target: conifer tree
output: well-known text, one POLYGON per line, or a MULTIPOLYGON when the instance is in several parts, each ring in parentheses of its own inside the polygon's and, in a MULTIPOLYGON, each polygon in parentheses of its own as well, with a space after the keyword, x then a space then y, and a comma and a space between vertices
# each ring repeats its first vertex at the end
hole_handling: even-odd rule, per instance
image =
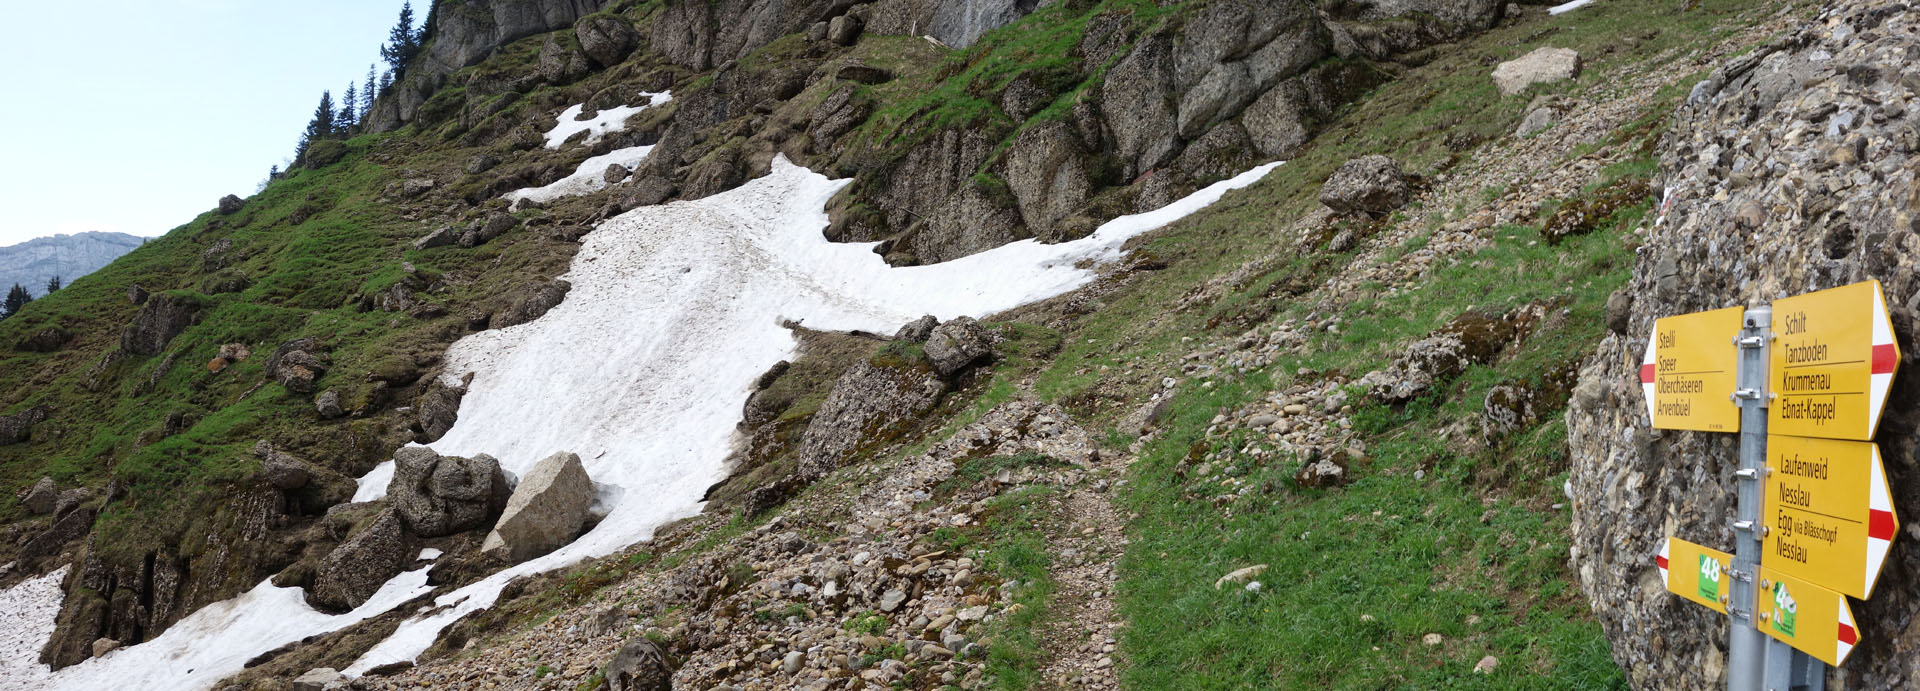
POLYGON ((419 49, 421 36, 414 28, 414 19, 409 1, 404 3, 395 26, 390 31, 389 42, 381 47, 381 56, 389 65, 392 72, 398 77, 402 77, 419 49))
POLYGON ((323 95, 305 134, 306 141, 310 142, 316 140, 331 137, 336 133, 336 114, 330 91, 323 91, 323 95))
POLYGON ((364 121, 370 112, 373 101, 377 93, 376 88, 376 71, 374 65, 370 64, 358 106, 360 111, 358 120, 364 121))
POLYGON ((10 317, 17 313, 21 308, 34 298, 21 284, 15 283, 6 296, 4 303, 0 303, 0 315, 10 317))
POLYGON ((347 130, 358 124, 358 105, 357 84, 350 82, 344 93, 336 120, 338 129, 347 130))
POLYGON ((62 281, 60 276, 56 275, 49 280, 47 287, 46 293, 49 294, 58 290, 62 287, 62 281))
POLYGON ((394 78, 394 74, 391 69, 382 73, 378 86, 378 92, 384 94, 390 88, 394 78))

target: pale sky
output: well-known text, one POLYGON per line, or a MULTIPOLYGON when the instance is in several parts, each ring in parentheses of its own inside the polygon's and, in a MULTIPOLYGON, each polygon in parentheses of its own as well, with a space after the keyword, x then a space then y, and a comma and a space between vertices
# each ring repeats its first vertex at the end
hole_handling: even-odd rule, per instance
MULTIPOLYGON (((324 89, 338 97, 349 81, 360 84, 397 18, 402 0, 330 0, 326 2, 289 2, 285 0, 98 0, 84 4, 25 0, 5 3, 11 38, 1 42, 0 173, 0 247, 51 234, 99 230, 158 236, 212 207, 223 194, 250 195, 271 166, 289 158, 324 89)), ((425 17, 427 0, 414 2, 416 22, 425 17)))

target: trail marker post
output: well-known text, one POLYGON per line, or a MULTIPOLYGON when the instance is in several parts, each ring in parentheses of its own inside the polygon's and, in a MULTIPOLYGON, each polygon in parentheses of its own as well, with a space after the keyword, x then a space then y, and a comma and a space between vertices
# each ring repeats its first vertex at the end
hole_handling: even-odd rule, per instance
POLYGON ((1899 523, 1873 436, 1901 356, 1877 280, 1782 299, 1766 307, 1714 310, 1657 319, 1639 374, 1653 428, 1739 434, 1734 552, 1730 554, 1670 536, 1655 559, 1669 591, 1729 616, 1729 691, 1823 691, 1827 665, 1841 665, 1859 639, 1847 597, 1866 598, 1871 594, 1899 523))

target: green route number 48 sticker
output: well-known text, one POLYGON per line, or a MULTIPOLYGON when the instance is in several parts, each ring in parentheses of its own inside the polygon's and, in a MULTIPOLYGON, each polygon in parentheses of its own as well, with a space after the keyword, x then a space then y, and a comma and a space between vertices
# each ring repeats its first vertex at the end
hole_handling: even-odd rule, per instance
POLYGON ((1699 557, 1699 576, 1697 580, 1697 586, 1700 597, 1709 601, 1716 601, 1720 600, 1721 566, 1720 561, 1702 553, 1699 557))
POLYGON ((1787 637, 1794 637, 1797 603, 1789 593, 1786 584, 1776 580, 1773 593, 1774 603, 1773 624, 1774 630, 1787 637))

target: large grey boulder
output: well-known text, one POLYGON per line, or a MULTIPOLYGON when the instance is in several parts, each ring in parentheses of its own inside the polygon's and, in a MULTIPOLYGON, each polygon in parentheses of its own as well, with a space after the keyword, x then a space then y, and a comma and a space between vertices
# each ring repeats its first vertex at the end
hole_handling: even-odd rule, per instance
POLYGON ((483 543, 481 551, 512 563, 517 563, 543 555, 571 542, 584 524, 594 497, 594 487, 576 453, 559 452, 541 460, 519 481, 498 521, 483 543))
POLYGON ((947 387, 945 381, 921 368, 885 366, 862 360, 840 377, 802 434, 797 464, 799 476, 813 480, 836 469, 860 449, 877 439, 899 434, 938 402, 947 387))
POLYGON ((607 14, 596 14, 583 18, 575 27, 575 32, 583 51, 598 64, 604 67, 616 65, 625 60, 638 44, 639 35, 626 20, 607 14))
POLYGON ((483 453, 469 458, 439 455, 427 447, 411 446, 402 448, 394 453, 395 470, 387 495, 399 516, 413 533, 422 537, 437 537, 461 532, 485 525, 491 515, 504 507, 510 492, 497 460, 483 453))
POLYGON ((334 668, 317 668, 308 671, 292 680, 290 691, 333 691, 347 687, 348 682, 347 678, 334 668))
POLYGON ((1503 95, 1516 94, 1535 84, 1550 83, 1578 77, 1581 69, 1581 59, 1578 53, 1572 49, 1548 47, 1541 47, 1517 59, 1500 63, 1491 75, 1497 87, 1503 95))
POLYGON ((985 330, 971 317, 962 316, 941 324, 932 330, 925 343, 925 353, 941 377, 950 376, 992 354, 993 348, 985 330))
POLYGON ((235 195, 229 194, 220 198, 217 205, 219 213, 223 215, 229 215, 238 212, 243 207, 244 201, 235 195))
POLYGON ((203 306, 195 299, 164 293, 151 296, 123 332, 121 340, 121 350, 138 355, 157 355, 164 351, 170 341, 198 320, 203 306))
POLYGON ((324 558, 315 577, 314 586, 308 597, 309 602, 319 608, 333 610, 350 610, 362 604, 389 580, 413 561, 416 546, 395 510, 389 508, 358 529, 324 558))
POLYGON ((930 337, 932 332, 941 323, 934 315, 923 315, 923 316, 900 327, 895 334, 894 339, 908 342, 923 343, 930 337))
POLYGON ((1319 201, 1339 213, 1364 213, 1376 215, 1390 212, 1406 204, 1411 194, 1411 189, 1397 163, 1389 157, 1375 154, 1349 160, 1333 173, 1324 184, 1319 195, 1319 201))
POLYGON ((19 500, 24 508, 36 515, 45 515, 54 511, 59 492, 53 480, 49 477, 42 477, 39 481, 19 494, 19 500))
POLYGON ((415 439, 421 443, 430 443, 445 435, 457 421, 459 405, 464 396, 464 389, 448 386, 436 380, 416 402, 415 439))
POLYGON ((1736 305, 1752 305, 1871 279, 1879 280, 1903 363, 1891 383, 1876 435, 1896 516, 1903 520, 1871 598, 1851 602, 1859 642, 1842 666, 1827 671, 1828 689, 1911 689, 1920 672, 1920 542, 1911 526, 1920 515, 1920 378, 1911 373, 1920 343, 1920 234, 1915 234, 1915 146, 1920 114, 1911 101, 1914 54, 1920 53, 1920 13, 1887 11, 1891 5, 1871 0, 1830 2, 1819 21, 1797 24, 1775 42, 1715 69, 1708 90, 1662 138, 1657 179, 1672 197, 1663 221, 1646 235, 1628 284, 1624 333, 1609 333, 1584 363, 1566 413, 1572 538, 1570 564, 1627 682, 1638 688, 1726 689, 1726 618, 1665 591, 1654 559, 1669 536, 1730 551, 1738 449, 1731 434, 1651 429, 1637 370, 1657 318, 1736 305), (1742 228, 1742 209, 1751 203, 1767 211, 1742 228))
POLYGON ((511 214, 496 211, 485 218, 472 224, 458 239, 458 244, 463 247, 475 247, 499 237, 519 226, 521 221, 511 214))

